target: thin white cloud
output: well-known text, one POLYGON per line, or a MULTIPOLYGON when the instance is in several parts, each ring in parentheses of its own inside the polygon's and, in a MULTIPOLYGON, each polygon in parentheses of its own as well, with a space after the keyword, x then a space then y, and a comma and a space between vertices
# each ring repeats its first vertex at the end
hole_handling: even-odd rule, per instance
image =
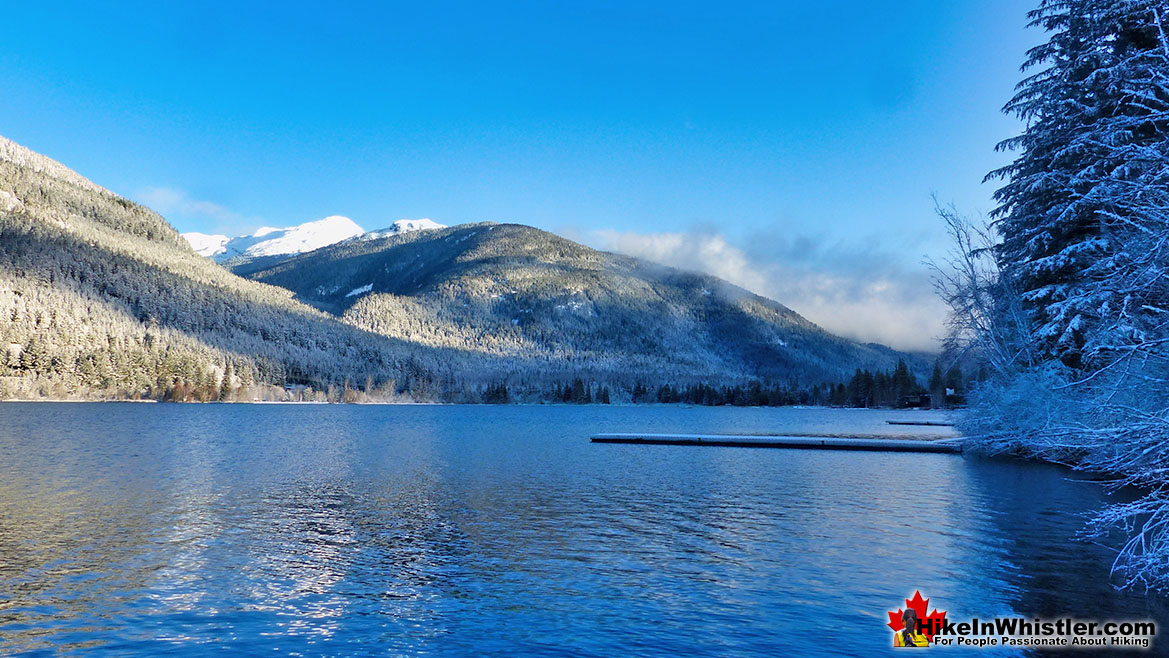
MULTIPOLYGON (((674 267, 708 273, 785 304, 831 332, 863 342, 878 342, 901 350, 936 351, 939 346, 936 338, 942 335, 945 316, 944 305, 934 296, 927 272, 919 265, 906 266, 893 255, 872 248, 849 245, 822 246, 824 241, 778 233, 752 235, 749 248, 737 246, 715 230, 693 230, 683 233, 641 233, 598 230, 586 236, 587 241, 600 248, 644 258, 674 267)), ((920 259, 905 255, 915 263, 920 259)))
POLYGON ((172 187, 153 187, 143 189, 135 195, 135 200, 161 214, 173 223, 182 222, 187 230, 197 230, 209 233, 224 233, 230 235, 237 235, 263 223, 261 218, 247 217, 224 206, 211 201, 196 199, 184 190, 172 187))

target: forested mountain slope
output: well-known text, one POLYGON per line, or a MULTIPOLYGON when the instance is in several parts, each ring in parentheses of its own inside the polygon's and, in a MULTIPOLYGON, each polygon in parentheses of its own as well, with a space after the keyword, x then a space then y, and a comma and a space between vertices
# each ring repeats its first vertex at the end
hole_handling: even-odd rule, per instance
POLYGON ((752 378, 806 384, 843 380, 857 368, 891 369, 899 358, 907 358, 922 372, 920 361, 878 345, 861 345, 830 334, 786 307, 713 277, 680 271, 633 258, 598 251, 531 227, 507 224, 478 224, 335 244, 248 274, 254 279, 294 290, 298 299, 371 331, 434 347, 465 349, 527 363, 530 369, 588 373, 607 380, 693 381, 698 380, 741 381, 752 378))
POLYGON ((253 384, 307 381, 322 387, 330 384, 402 382, 428 375, 444 358, 435 350, 424 350, 353 328, 295 300, 287 290, 242 279, 198 255, 161 216, 97 186, 54 161, 0 137, 0 341, 0 394, 58 396, 98 392, 119 397, 186 395, 233 397, 253 384))

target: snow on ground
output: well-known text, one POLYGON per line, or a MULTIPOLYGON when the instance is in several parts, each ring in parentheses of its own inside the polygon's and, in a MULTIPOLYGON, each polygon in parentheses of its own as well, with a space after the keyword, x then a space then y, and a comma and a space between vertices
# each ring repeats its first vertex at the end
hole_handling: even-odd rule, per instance
POLYGON ((361 236, 361 240, 371 240, 414 231, 445 229, 447 226, 425 218, 420 219, 403 219, 396 221, 389 227, 368 232, 361 236))
POLYGON ((353 289, 344 296, 346 297, 350 297, 364 294, 370 292, 372 289, 372 283, 358 288, 353 289))
POLYGON ((264 227, 250 235, 229 238, 221 235, 207 235, 199 233, 186 233, 182 234, 197 252, 220 262, 240 256, 251 258, 304 253, 364 234, 364 229, 348 218, 336 215, 294 226, 283 228, 264 227))
POLYGON ((249 235, 230 238, 225 235, 214 235, 192 232, 181 234, 201 256, 213 258, 219 263, 241 256, 248 258, 304 253, 350 239, 370 240, 415 231, 443 229, 447 226, 425 218, 417 219, 402 219, 385 228, 367 232, 349 218, 341 216, 331 216, 323 219, 285 228, 263 227, 249 235))
POLYGON ((229 236, 217 234, 205 234, 197 232, 188 232, 180 234, 200 256, 209 257, 215 256, 224 252, 226 243, 230 240, 229 236))
POLYGON ((13 194, 4 190, 0 190, 0 212, 13 212, 23 208, 23 203, 13 194))

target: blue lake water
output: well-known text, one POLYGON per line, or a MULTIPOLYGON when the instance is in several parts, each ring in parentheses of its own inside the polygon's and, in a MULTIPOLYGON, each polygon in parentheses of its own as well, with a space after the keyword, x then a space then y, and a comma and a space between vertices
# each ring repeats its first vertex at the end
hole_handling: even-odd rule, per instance
MULTIPOLYGON (((878 655, 892 651, 887 615, 917 590, 953 617, 1013 615, 1169 621, 1163 599, 1111 589, 1108 549, 1074 539, 1085 515, 1110 499, 1099 486, 1061 468, 947 455, 589 444, 592 431, 888 433, 885 421, 907 413, 862 410, 689 408, 678 407, 37 404, 0 403, 0 653, 319 655, 699 656, 878 655)), ((932 434, 939 428, 894 428, 932 434)))

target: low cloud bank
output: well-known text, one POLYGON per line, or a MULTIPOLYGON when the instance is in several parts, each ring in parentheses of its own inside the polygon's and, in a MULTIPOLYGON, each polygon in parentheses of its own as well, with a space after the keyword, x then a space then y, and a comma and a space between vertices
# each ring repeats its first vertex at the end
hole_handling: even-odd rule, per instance
POLYGON ((755 233, 737 245, 715 230, 696 229, 675 233, 642 233, 599 230, 582 237, 594 247, 651 260, 662 264, 711 274, 788 306, 829 331, 858 341, 881 343, 897 349, 915 351, 938 351, 944 328, 945 307, 934 294, 926 268, 920 264, 921 254, 900 253, 884 244, 887 240, 868 244, 832 242, 805 235, 793 235, 780 231, 755 233))

